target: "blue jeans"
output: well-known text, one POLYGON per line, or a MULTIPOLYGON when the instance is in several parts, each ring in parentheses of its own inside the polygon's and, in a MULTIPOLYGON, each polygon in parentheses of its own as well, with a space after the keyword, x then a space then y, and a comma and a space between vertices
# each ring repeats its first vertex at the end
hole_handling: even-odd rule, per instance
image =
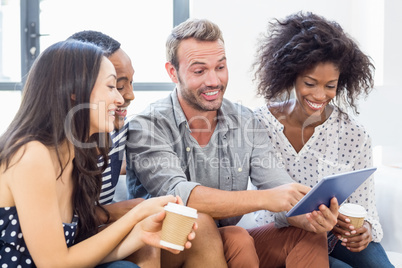
POLYGON ((107 263, 105 263, 97 266, 94 268, 140 268, 139 266, 131 262, 127 261, 115 261, 107 263))
POLYGON ((342 261, 333 257, 330 254, 329 256, 329 264, 330 268, 353 268, 353 267, 342 261))
POLYGON ((340 267, 360 267, 369 268, 371 267, 376 268, 380 267, 383 268, 390 267, 394 267, 390 262, 383 248, 380 243, 371 242, 367 248, 360 252, 353 252, 349 251, 346 247, 342 246, 339 240, 334 249, 329 256, 331 268, 340 267))

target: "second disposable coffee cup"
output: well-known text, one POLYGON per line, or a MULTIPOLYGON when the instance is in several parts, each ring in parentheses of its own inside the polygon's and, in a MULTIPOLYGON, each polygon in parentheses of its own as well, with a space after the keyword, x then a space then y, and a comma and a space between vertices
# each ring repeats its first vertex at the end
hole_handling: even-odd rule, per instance
POLYGON ((359 228, 363 225, 365 217, 366 217, 367 213, 364 207, 361 206, 357 204, 348 203, 344 203, 339 209, 339 213, 342 214, 350 219, 350 224, 352 224, 355 228, 355 230, 359 228))
POLYGON ((163 246, 182 251, 187 240, 188 234, 191 232, 193 224, 198 217, 196 209, 174 203, 168 203, 164 208, 166 212, 166 216, 163 222, 162 228, 162 232, 160 244, 163 246))

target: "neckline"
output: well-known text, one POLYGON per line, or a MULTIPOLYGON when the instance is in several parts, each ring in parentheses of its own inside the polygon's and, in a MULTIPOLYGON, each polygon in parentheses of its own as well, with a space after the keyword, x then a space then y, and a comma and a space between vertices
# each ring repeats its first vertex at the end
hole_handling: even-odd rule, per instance
POLYGON ((283 137, 286 142, 286 148, 290 150, 291 150, 292 154, 298 157, 302 155, 312 147, 310 143, 313 143, 318 131, 322 129, 329 124, 332 123, 334 116, 338 114, 338 110, 337 107, 334 107, 328 118, 321 124, 315 127, 312 135, 308 140, 303 146, 299 152, 297 152, 284 133, 284 126, 272 113, 269 109, 268 106, 265 106, 268 115, 272 117, 274 119, 272 120, 278 127, 275 129, 280 133, 281 133, 283 137))

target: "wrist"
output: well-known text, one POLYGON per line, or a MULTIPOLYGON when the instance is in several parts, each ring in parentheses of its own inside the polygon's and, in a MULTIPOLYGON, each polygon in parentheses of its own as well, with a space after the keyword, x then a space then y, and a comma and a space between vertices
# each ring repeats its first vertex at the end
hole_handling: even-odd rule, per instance
POLYGON ((145 232, 143 230, 142 221, 140 221, 134 226, 133 231, 134 236, 139 238, 139 242, 141 247, 145 246, 146 244, 145 240, 146 240, 145 236, 145 232))
POLYGON ((273 193, 272 195, 273 190, 271 189, 267 189, 263 190, 257 190, 257 193, 262 193, 258 195, 255 196, 258 196, 257 202, 256 203, 258 207, 258 210, 268 210, 272 212, 275 212, 275 210, 273 206, 277 201, 273 198, 273 193))
POLYGON ((365 226, 369 233, 371 237, 372 240, 373 238, 373 231, 371 223, 365 220, 363 226, 365 226))
POLYGON ((143 210, 142 210, 137 206, 128 211, 125 215, 126 216, 130 217, 130 222, 131 220, 134 225, 136 225, 146 216, 143 216, 143 210))

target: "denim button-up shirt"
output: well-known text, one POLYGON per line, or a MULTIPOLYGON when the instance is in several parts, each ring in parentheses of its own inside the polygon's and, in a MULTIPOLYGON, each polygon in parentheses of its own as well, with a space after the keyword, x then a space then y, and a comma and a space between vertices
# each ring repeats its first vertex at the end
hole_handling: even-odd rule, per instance
MULTIPOLYGON (((129 123, 129 130, 127 146, 127 184, 130 198, 157 196, 171 194, 180 196, 186 204, 193 188, 199 185, 211 187, 202 176, 205 165, 196 159, 193 153, 195 144, 186 118, 177 98, 176 88, 168 97, 152 104, 141 113, 135 116, 129 123)), ((218 135, 217 142, 219 159, 216 167, 211 172, 218 181, 219 189, 229 191, 247 190, 249 178, 258 189, 266 189, 293 182, 293 181, 282 167, 277 159, 269 140, 267 132, 250 109, 224 99, 221 107, 218 111, 219 128, 215 129, 214 135, 218 135)), ((236 217, 222 220, 218 223, 223 226, 236 224, 242 217, 236 217)))

